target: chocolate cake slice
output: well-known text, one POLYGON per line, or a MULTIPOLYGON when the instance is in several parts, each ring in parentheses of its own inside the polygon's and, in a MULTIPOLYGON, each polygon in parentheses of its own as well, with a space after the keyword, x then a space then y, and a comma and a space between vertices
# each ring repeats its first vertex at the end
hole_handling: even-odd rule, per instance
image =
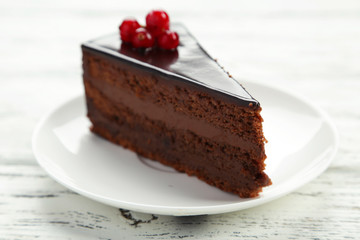
POLYGON ((257 197, 262 188, 271 184, 271 179, 264 173, 265 165, 264 139, 262 128, 261 108, 259 103, 235 80, 224 71, 213 58, 212 59, 183 25, 177 24, 171 26, 180 35, 180 44, 176 50, 168 51, 155 48, 144 50, 134 49, 130 46, 121 42, 118 34, 109 35, 82 44, 83 60, 83 78, 85 87, 88 116, 92 124, 92 131, 106 139, 133 151, 144 157, 158 161, 179 171, 195 176, 209 184, 242 197, 257 197))

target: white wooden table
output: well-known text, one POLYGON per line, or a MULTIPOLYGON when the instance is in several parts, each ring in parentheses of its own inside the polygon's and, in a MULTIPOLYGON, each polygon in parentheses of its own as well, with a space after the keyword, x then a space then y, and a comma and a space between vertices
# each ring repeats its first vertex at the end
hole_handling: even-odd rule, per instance
POLYGON ((360 2, 356 0, 330 1, 326 0, 290 1, 208 1, 101 1, 25 1, 0 1, 0 239, 211 239, 360 239, 360 45, 360 2), (329 169, 315 180, 283 198, 255 208, 232 213, 208 216, 177 217, 143 214, 111 207, 95 202, 68 190, 51 179, 37 164, 31 149, 31 138, 34 127, 43 114, 61 102, 82 92, 80 42, 115 31, 123 17, 131 15, 141 18, 152 8, 164 8, 170 13, 172 20, 184 22, 213 56, 217 57, 235 77, 248 81, 263 81, 282 86, 306 96, 326 111, 334 121, 340 133, 340 148, 329 169))

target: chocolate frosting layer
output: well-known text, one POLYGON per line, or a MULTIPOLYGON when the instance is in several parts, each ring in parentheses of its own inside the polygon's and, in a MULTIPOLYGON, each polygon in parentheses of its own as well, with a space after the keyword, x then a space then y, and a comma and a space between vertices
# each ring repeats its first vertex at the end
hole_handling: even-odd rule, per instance
POLYGON ((229 95, 241 101, 242 105, 259 106, 259 102, 252 97, 236 80, 228 75, 209 54, 205 51, 191 34, 187 30, 182 24, 173 24, 170 28, 179 34, 180 40, 180 44, 175 51, 162 50, 157 48, 144 50, 134 49, 129 45, 122 43, 118 33, 105 36, 83 44, 83 47, 87 47, 109 55, 145 68, 149 70, 154 71, 186 81, 200 85, 224 94, 229 95))
POLYGON ((119 95, 119 91, 113 86, 105 82, 100 82, 95 80, 89 75, 85 74, 84 77, 86 84, 91 84, 89 87, 93 86, 104 96, 109 99, 111 103, 115 103, 114 105, 120 104, 130 108, 135 113, 139 115, 144 115, 153 120, 162 121, 171 129, 186 129, 199 135, 211 139, 217 139, 217 141, 231 145, 236 147, 240 147, 245 150, 254 150, 258 155, 261 151, 261 149, 255 146, 249 139, 245 139, 237 135, 217 127, 202 120, 195 119, 174 111, 173 107, 165 106, 160 107, 148 101, 143 101, 134 95, 123 90, 119 95))

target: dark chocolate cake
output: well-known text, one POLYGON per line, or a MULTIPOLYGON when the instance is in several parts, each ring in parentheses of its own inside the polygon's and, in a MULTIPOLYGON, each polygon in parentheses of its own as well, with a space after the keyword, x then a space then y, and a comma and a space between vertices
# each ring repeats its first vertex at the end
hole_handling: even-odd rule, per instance
POLYGON ((83 44, 83 75, 89 119, 92 123, 92 131, 110 141, 136 152, 144 157, 161 162, 189 175, 193 175, 204 181, 225 191, 234 193, 242 197, 256 197, 263 188, 271 184, 271 179, 264 173, 265 165, 264 139, 262 128, 261 108, 259 103, 235 80, 224 71, 214 59, 210 57, 189 32, 181 24, 172 25, 180 37, 180 45, 174 50, 168 51, 155 48, 143 50, 133 49, 130 45, 122 43, 118 34, 109 35, 83 44))

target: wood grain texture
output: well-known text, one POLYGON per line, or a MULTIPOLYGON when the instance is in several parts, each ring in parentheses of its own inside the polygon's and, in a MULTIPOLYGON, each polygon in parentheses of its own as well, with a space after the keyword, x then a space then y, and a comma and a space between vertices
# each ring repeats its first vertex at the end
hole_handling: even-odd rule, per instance
POLYGON ((53 1, 0 1, 0 214, 0 239, 191 239, 360 239, 360 69, 360 1, 317 1, 225 1, 211 5, 206 1, 109 1, 100 3, 96 1, 53 1), (325 110, 335 122, 340 134, 340 148, 330 168, 315 180, 285 197, 259 207, 238 212, 208 216, 173 217, 138 213, 106 206, 83 197, 56 183, 38 166, 31 150, 31 138, 34 127, 43 114, 70 97, 82 92, 80 42, 114 31, 123 17, 133 15, 141 19, 146 12, 155 7, 161 7, 168 10, 173 20, 184 22, 209 51, 214 56, 235 76, 240 79, 270 82, 297 92, 311 99, 325 110))

